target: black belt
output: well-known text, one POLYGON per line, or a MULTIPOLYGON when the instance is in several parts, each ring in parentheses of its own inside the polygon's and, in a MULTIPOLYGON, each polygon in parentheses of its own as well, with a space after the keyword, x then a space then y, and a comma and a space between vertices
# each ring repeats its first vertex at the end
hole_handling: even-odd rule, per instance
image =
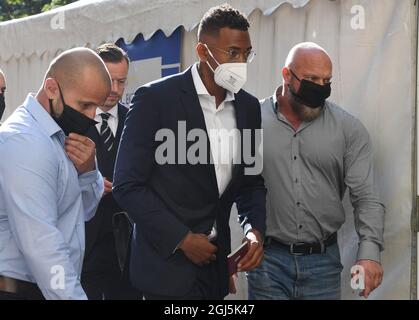
POLYGON ((292 255, 301 255, 320 254, 325 253, 327 247, 337 243, 337 234, 336 232, 331 235, 323 242, 311 243, 303 243, 285 244, 271 237, 267 237, 265 240, 265 245, 276 245, 285 249, 292 255))
POLYGON ((0 276, 0 291, 16 294, 24 299, 37 300, 45 300, 45 299, 41 291, 36 284, 29 282, 16 279, 2 276, 0 276))

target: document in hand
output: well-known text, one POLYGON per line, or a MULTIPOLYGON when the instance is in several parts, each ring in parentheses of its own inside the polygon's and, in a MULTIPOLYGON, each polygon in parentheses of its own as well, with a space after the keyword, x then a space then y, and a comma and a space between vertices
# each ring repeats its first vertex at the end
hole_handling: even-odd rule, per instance
POLYGON ((231 275, 237 273, 237 267, 241 259, 245 256, 247 252, 249 247, 248 242, 244 242, 238 248, 233 251, 227 256, 227 260, 229 273, 231 275))

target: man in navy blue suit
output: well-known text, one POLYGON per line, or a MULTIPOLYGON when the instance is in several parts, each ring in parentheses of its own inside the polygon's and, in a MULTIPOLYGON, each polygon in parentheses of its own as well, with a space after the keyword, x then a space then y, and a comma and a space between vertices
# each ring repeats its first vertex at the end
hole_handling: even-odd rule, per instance
POLYGON ((231 252, 229 218, 232 205, 235 201, 249 250, 240 263, 238 271, 246 271, 257 267, 263 259, 263 248, 262 241, 265 230, 265 205, 266 191, 263 180, 259 173, 249 172, 258 165, 245 160, 243 155, 257 153, 260 146, 257 137, 261 124, 260 106, 257 99, 241 89, 246 80, 247 64, 254 58, 248 29, 250 24, 241 13, 225 4, 209 10, 201 21, 198 32, 199 42, 196 48, 200 61, 184 72, 146 85, 137 90, 127 117, 116 162, 113 193, 120 206, 126 210, 135 223, 131 252, 130 277, 134 286, 143 291, 146 299, 223 299, 233 288, 227 265, 227 255, 231 252), (252 139, 234 140, 245 135, 246 130, 252 139), (226 142, 226 138, 233 137, 233 146, 226 142))
POLYGON ((141 295, 129 284, 128 275, 121 272, 119 264, 112 225, 112 218, 115 213, 122 211, 111 194, 112 188, 113 174, 116 156, 127 111, 127 108, 119 103, 124 92, 129 66, 129 59, 126 52, 113 44, 103 44, 95 50, 105 63, 112 80, 112 90, 104 105, 97 108, 95 119, 98 123, 95 127, 91 128, 87 135, 96 143, 96 153, 99 169, 105 181, 105 192, 99 204, 95 217, 86 223, 86 246, 82 277, 82 285, 89 299, 99 300, 106 299, 140 299, 141 295))

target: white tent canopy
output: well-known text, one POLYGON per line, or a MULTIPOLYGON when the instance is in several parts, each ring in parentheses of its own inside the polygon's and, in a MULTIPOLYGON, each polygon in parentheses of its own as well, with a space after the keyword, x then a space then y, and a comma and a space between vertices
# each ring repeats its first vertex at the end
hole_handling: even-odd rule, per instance
MULTIPOLYGON (((209 0, 204 1, 198 0, 152 0, 82 0, 66 6, 37 15, 0 24, 2 45, 0 56, 1 60, 6 61, 13 57, 17 58, 21 56, 29 57, 34 53, 40 56, 46 52, 52 54, 75 46, 86 45, 96 46, 104 42, 114 42, 120 38, 124 38, 126 42, 131 42, 140 32, 147 41, 157 30, 162 30, 168 37, 177 27, 182 26, 188 31, 195 28, 203 15, 209 7, 217 5, 221 1, 209 0)), ((256 9, 260 9, 265 15, 269 15, 283 3, 289 3, 296 7, 304 6, 310 0, 274 0, 252 1, 235 0, 228 2, 233 6, 248 15, 256 9)))
MULTIPOLYGON (((382 198, 387 210, 385 230, 385 250, 382 257, 385 273, 383 285, 372 294, 372 298, 389 299, 409 299, 411 294, 412 229, 411 224, 414 197, 413 160, 415 96, 415 71, 412 67, 416 61, 416 11, 413 0, 287 0, 232 0, 226 2, 248 14, 251 26, 250 31, 253 47, 257 54, 256 58, 249 68, 249 78, 245 89, 261 99, 273 93, 276 86, 282 82, 281 71, 287 53, 294 44, 303 41, 315 41, 325 48, 330 54, 334 63, 334 72, 331 100, 337 103, 361 120, 370 132, 375 150, 374 167, 382 198), (364 13, 365 27, 355 28, 353 23, 357 13, 364 13)), ((184 27, 181 53, 183 69, 197 60, 195 50, 197 25, 203 14, 211 7, 227 1, 203 0, 160 0, 152 1, 138 0, 104 1, 85 0, 39 15, 0 24, 0 66, 7 76, 7 109, 3 120, 21 104, 27 93, 38 89, 50 61, 61 51, 77 46, 94 47, 104 42, 114 42, 120 38, 129 43, 141 32, 147 40, 160 28, 167 36, 180 26, 184 27)), ((345 268, 342 274, 343 299, 356 299, 357 295, 351 290, 349 270, 356 258, 357 238, 353 226, 352 209, 347 200, 347 222, 339 235, 342 259, 345 268)), ((240 240, 240 231, 233 216, 231 221, 234 247, 240 240)), ((244 298, 246 284, 242 274, 237 298, 244 298)))

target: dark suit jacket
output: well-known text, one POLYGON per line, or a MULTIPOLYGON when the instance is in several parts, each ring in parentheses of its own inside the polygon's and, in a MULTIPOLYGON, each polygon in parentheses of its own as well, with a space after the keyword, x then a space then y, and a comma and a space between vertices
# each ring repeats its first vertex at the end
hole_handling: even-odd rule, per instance
MULTIPOLYGON (((190 67, 186 72, 159 80, 138 89, 132 101, 132 106, 128 113, 116 163, 113 193, 120 206, 127 211, 137 225, 131 247, 131 283, 144 292, 167 296, 184 296, 191 288, 195 280, 199 267, 191 262, 180 249, 173 253, 176 247, 189 231, 196 233, 208 233, 216 220, 218 233, 216 244, 218 248, 216 261, 220 277, 220 286, 222 294, 227 295, 229 281, 226 258, 230 251, 230 240, 229 218, 232 205, 236 200, 241 221, 246 220, 264 235, 266 214, 265 205, 266 190, 261 176, 244 176, 244 164, 234 166, 232 179, 225 192, 219 197, 214 167, 209 161, 210 154, 209 141, 207 137, 207 164, 171 164, 159 165, 155 159, 155 150, 161 143, 155 137, 157 131, 162 128, 173 130, 178 140, 178 121, 185 121, 187 132, 197 128, 206 130, 204 115, 195 89, 190 67)), ((242 90, 236 95, 234 104, 238 129, 257 129, 261 127, 260 105, 256 98, 242 90)), ((196 142, 187 141, 187 149, 196 142)))
MULTIPOLYGON (((101 199, 95 215, 93 219, 86 223, 86 238, 85 261, 89 261, 89 256, 94 245, 100 236, 104 233, 112 231, 112 216, 114 213, 122 211, 122 210, 115 200, 112 194, 108 194, 101 199)), ((95 142, 96 146, 96 155, 99 169, 102 175, 110 181, 113 181, 113 175, 117 151, 123 128, 125 119, 128 109, 122 105, 118 105, 118 126, 115 138, 114 146, 110 152, 106 152, 102 143, 97 129, 93 127, 88 131, 87 136, 95 142)))

